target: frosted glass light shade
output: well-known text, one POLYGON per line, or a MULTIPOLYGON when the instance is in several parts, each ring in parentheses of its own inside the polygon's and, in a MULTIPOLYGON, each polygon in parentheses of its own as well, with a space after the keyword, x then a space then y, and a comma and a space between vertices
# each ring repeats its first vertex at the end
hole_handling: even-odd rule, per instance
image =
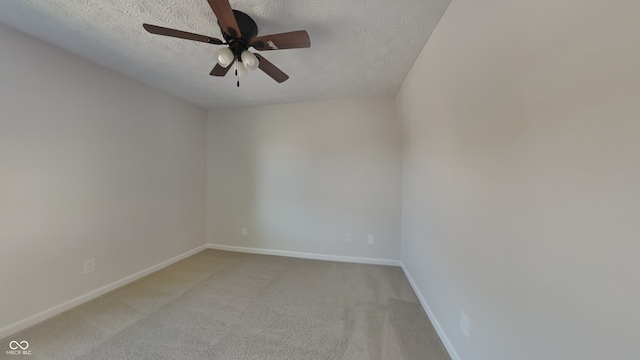
POLYGON ((226 68, 228 66, 232 63, 234 59, 234 54, 229 48, 225 47, 220 49, 216 52, 216 56, 219 64, 224 67, 226 68))
POLYGON ((246 50, 242 52, 241 56, 242 62, 247 69, 251 70, 255 70, 259 65, 259 61, 257 57, 252 53, 246 50))

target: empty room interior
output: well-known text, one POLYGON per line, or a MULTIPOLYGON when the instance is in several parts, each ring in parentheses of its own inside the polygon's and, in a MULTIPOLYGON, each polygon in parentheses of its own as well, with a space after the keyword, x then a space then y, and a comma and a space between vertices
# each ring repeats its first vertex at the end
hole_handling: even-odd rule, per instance
POLYGON ((0 359, 393 359, 462 360, 588 360, 640 358, 640 43, 639 0, 422 0, 374 1, 190 0, 185 1, 125 0, 1 0, 0 5, 0 359))

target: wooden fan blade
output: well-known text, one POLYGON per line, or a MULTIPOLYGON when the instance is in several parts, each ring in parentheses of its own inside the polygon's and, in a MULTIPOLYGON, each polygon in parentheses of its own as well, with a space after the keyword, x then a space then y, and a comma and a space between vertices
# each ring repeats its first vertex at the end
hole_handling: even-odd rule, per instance
POLYGON ((219 26, 225 33, 233 38, 241 38, 241 33, 232 9, 228 0, 208 0, 209 4, 217 18, 219 26))
POLYGON ((147 24, 143 24, 144 29, 153 34, 168 36, 178 38, 185 39, 207 43, 215 44, 219 45, 224 43, 219 39, 215 38, 197 34, 178 30, 147 24))
POLYGON ((254 54, 259 60, 259 68, 272 78, 279 83, 281 83, 289 79, 289 76, 283 72, 278 68, 270 62, 268 61, 262 56, 258 54, 254 54))
POLYGON ((233 64, 234 62, 233 62, 226 67, 222 67, 220 64, 216 64, 210 74, 212 76, 216 76, 223 77, 226 75, 233 64))
POLYGON ((310 39, 307 32, 304 30, 300 31, 296 31, 262 36, 256 37, 251 40, 251 46, 261 51, 298 48, 310 48, 310 39))

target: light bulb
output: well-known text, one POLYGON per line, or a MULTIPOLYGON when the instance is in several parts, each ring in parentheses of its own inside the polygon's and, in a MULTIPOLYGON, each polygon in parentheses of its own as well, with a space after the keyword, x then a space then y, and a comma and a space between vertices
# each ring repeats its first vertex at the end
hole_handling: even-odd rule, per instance
POLYGON ((244 64, 241 62, 237 61, 236 63, 237 67, 237 73, 239 77, 243 77, 248 75, 248 71, 244 64))
POLYGON ((252 53, 246 50, 242 52, 241 56, 242 62, 247 69, 251 70, 255 70, 259 65, 259 61, 257 57, 252 53))
POLYGON ((234 59, 234 55, 232 51, 227 47, 219 49, 216 53, 216 57, 220 65, 226 68, 228 66, 232 63, 234 59))

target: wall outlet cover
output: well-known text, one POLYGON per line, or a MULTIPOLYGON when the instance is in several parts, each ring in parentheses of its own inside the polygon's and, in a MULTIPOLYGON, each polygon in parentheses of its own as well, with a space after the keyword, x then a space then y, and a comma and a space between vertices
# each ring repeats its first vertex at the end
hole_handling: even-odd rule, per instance
POLYGON ((95 271, 95 259, 84 260, 84 273, 86 274, 95 271))

